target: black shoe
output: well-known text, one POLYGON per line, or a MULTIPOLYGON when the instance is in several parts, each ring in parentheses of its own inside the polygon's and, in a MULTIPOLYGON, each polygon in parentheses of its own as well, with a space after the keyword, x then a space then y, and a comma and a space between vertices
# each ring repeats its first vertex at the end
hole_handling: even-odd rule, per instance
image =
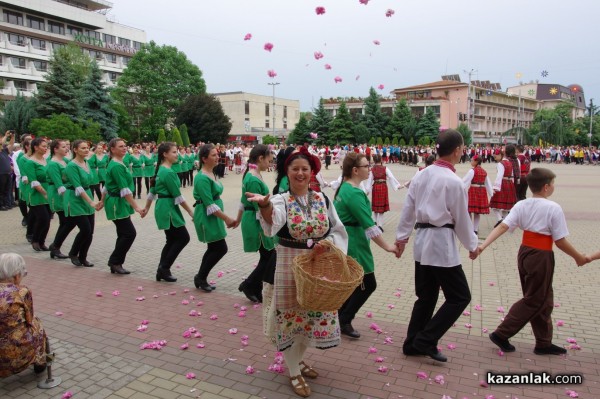
POLYGON ((40 243, 34 242, 31 243, 31 244, 34 251, 39 252, 43 251, 42 250, 39 244, 40 243))
POLYGON ((50 249, 44 245, 42 244, 40 244, 39 247, 41 251, 45 251, 46 252, 50 251, 50 249))
POLYGON ((160 267, 157 270, 156 277, 156 281, 160 281, 163 280, 167 282, 176 282, 177 278, 173 277, 169 269, 165 269, 160 267))
POLYGON ((534 353, 538 355, 563 355, 567 353, 566 349, 553 344, 551 346, 543 348, 534 348, 534 353))
POLYGON ((511 344, 510 343, 508 339, 503 339, 498 336, 495 332, 493 332, 489 334, 489 336, 490 340, 495 344, 503 351, 508 353, 509 352, 515 352, 516 348, 511 344))
POLYGON ((209 284, 206 280, 201 280, 197 274, 195 277, 194 275, 194 284, 197 289, 200 289, 206 292, 212 292, 215 288, 209 284))
POLYGON ((122 265, 119 265, 108 263, 109 268, 110 266, 111 274, 119 274, 123 275, 130 274, 130 272, 122 267, 122 265))
POLYGON ((258 297, 254 294, 252 292, 246 280, 245 280, 239 285, 238 289, 239 291, 244 293, 248 300, 255 303, 259 302, 259 301, 258 297))
POLYGON ((78 266, 82 266, 82 264, 77 257, 78 256, 69 256, 70 259, 73 265, 78 266))
POLYGON ((447 362, 447 357, 440 352, 437 348, 436 346, 428 347, 430 348, 426 348, 416 347, 413 343, 413 348, 421 354, 429 357, 437 361, 442 362, 447 362))
POLYGON ((360 333, 354 329, 350 322, 346 324, 341 324, 341 334, 345 335, 351 338, 356 339, 360 338, 360 333))
POLYGON ((32 235, 26 235, 26 238, 29 243, 32 243, 33 237, 32 235))
POLYGON ((83 260, 79 259, 80 263, 85 267, 93 267, 94 265, 94 264, 87 261, 88 260, 83 260))
POLYGON ((24 228, 25 227, 27 226, 27 222, 26 218, 23 218, 21 224, 24 228))
POLYGON ((60 252, 60 248, 55 247, 54 243, 53 245, 52 243, 49 248, 50 250, 50 257, 53 259, 57 258, 58 259, 64 259, 68 258, 68 256, 63 254, 60 252))
POLYGON ((45 363, 43 364, 34 364, 34 373, 36 374, 40 374, 46 370, 47 368, 47 364, 45 363))
POLYGON ((412 346, 412 340, 409 342, 405 341, 403 345, 403 347, 402 351, 404 355, 409 356, 420 356, 423 354, 418 351, 412 346))

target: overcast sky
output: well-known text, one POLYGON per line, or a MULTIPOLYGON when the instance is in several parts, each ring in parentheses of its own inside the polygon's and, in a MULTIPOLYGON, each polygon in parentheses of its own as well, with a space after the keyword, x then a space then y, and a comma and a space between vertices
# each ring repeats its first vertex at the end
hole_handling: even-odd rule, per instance
POLYGON ((445 74, 460 74, 463 83, 468 80, 466 71, 474 70, 473 79, 500 82, 502 89, 532 80, 565 85, 577 83, 583 87, 587 103, 592 97, 600 105, 600 74, 599 28, 600 3, 596 0, 477 0, 370 0, 366 6, 358 0, 112 0, 114 6, 109 15, 117 22, 145 30, 149 41, 175 46, 202 70, 209 93, 241 91, 272 96, 271 82, 279 82, 275 96, 300 100, 301 110, 307 111, 317 104, 319 97, 366 96, 370 87, 385 86, 380 92, 387 96, 392 89, 437 81, 445 74), (325 7, 325 15, 316 15, 315 7, 325 7), (262 49, 267 42, 274 44, 271 53, 262 49), (278 75, 273 79, 268 77, 267 70, 274 70, 278 75), (316 50, 324 55, 319 61, 314 56, 316 50), (391 17, 385 17, 388 9, 395 11, 391 17), (243 40, 247 32, 253 36, 251 40, 243 40), (338 76, 343 79, 339 84, 333 80, 338 76), (548 71, 548 77, 542 77, 542 71, 548 71), (332 65, 330 70, 325 70, 325 64, 332 65))

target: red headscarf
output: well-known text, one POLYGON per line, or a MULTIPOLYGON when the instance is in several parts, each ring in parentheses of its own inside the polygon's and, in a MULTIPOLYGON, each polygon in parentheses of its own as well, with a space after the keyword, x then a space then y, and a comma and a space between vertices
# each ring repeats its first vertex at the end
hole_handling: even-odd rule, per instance
POLYGON ((299 150, 289 155, 284 164, 284 169, 287 175, 288 165, 295 159, 300 157, 307 158, 311 168, 313 175, 319 173, 321 167, 321 163, 319 158, 311 154, 306 147, 302 146, 299 150))

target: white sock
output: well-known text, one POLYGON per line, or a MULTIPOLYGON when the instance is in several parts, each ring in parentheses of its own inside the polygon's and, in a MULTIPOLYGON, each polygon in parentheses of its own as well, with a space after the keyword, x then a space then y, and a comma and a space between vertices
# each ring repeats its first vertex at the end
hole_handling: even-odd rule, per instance
POLYGON ((477 231, 478 233, 479 228, 480 218, 480 214, 473 213, 473 221, 474 231, 477 231))
POLYGON ((496 220, 498 221, 501 221, 503 218, 503 213, 501 209, 493 209, 494 212, 496 216, 496 220))
POLYGON ((294 377, 301 374, 300 367, 299 363, 303 360, 303 357, 307 347, 304 343, 295 342, 291 347, 283 351, 284 359, 289 370, 290 377, 294 377))

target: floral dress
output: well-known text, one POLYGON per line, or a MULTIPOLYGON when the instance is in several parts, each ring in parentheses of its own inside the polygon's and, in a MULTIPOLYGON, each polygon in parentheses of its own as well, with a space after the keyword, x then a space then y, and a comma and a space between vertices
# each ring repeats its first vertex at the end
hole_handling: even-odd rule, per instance
POLYGON ((273 196, 271 200, 273 205, 272 224, 267 224, 261 216, 261 226, 267 236, 278 236, 277 257, 274 285, 265 283, 263 290, 263 304, 264 332, 280 351, 288 348, 298 341, 310 347, 324 349, 340 345, 340 330, 337 310, 331 311, 324 311, 320 309, 307 310, 300 307, 296 298, 296 286, 291 266, 294 258, 299 255, 308 253, 311 240, 315 242, 324 239, 330 240, 346 254, 348 239, 347 233, 336 212, 335 208, 323 194, 310 191, 307 195, 297 198, 289 192, 273 196))
POLYGON ((0 377, 5 377, 19 373, 24 370, 32 364, 45 364, 46 335, 39 319, 33 315, 32 295, 28 288, 10 283, 0 283, 0 338, 0 377))

